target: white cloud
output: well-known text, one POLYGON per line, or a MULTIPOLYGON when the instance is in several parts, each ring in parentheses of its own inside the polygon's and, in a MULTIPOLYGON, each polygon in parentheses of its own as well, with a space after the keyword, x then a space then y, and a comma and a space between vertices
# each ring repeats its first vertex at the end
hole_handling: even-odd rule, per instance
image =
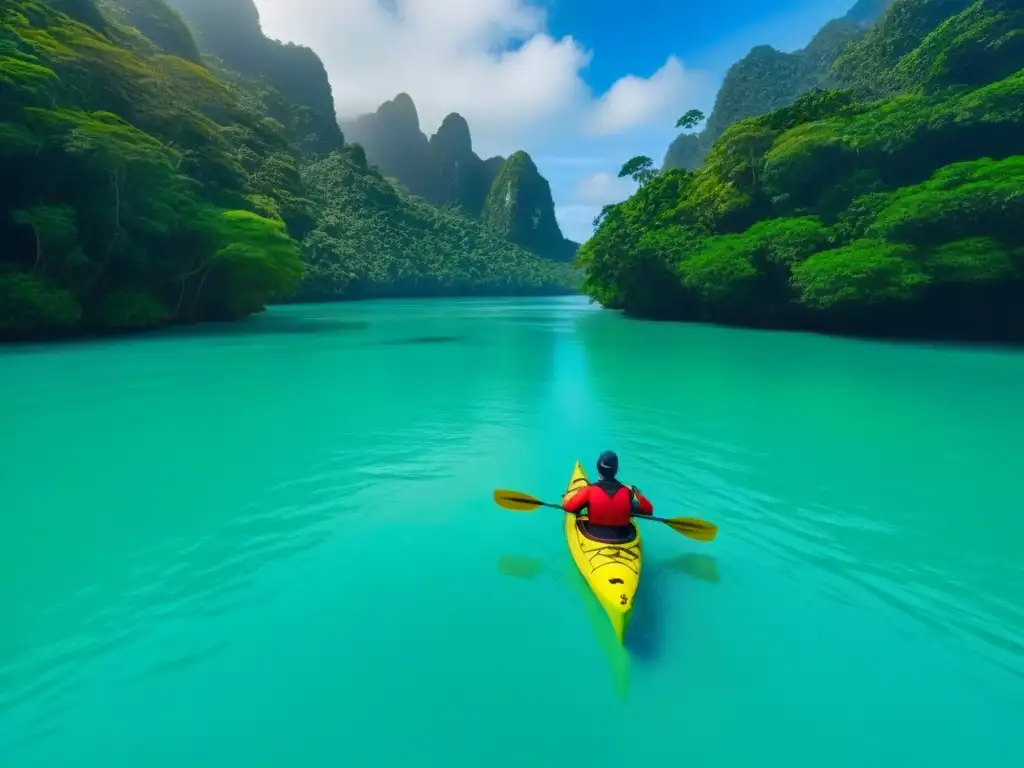
POLYGON ((594 230, 592 222, 602 209, 600 205, 587 205, 572 204, 556 206, 555 214, 564 237, 581 244, 591 237, 594 230))
POLYGON ((588 130, 597 135, 614 134, 644 124, 677 117, 672 112, 688 99, 695 99, 707 86, 707 76, 700 72, 688 72, 676 57, 670 56, 664 65, 649 78, 627 75, 616 81, 606 93, 601 96, 590 115, 588 130))
POLYGON ((575 201, 583 204, 600 206, 620 202, 630 196, 637 187, 636 183, 629 179, 619 178, 611 173, 602 171, 593 174, 580 181, 576 187, 574 197, 575 201))
POLYGON ((572 190, 570 202, 566 204, 556 205, 556 217, 565 237, 580 243, 585 242, 593 233, 593 221, 605 205, 621 202, 630 196, 636 189, 636 183, 629 179, 621 179, 609 172, 602 171, 591 174, 579 181, 572 190))
POLYGON ((699 69, 689 69, 673 55, 654 74, 627 73, 603 93, 593 93, 581 76, 592 56, 608 55, 604 51, 589 52, 571 35, 556 39, 549 33, 542 5, 551 0, 255 0, 266 35, 311 47, 320 55, 329 75, 339 117, 348 118, 371 111, 401 92, 409 93, 416 103, 424 132, 433 133, 447 113, 457 111, 469 121, 477 153, 486 156, 527 149, 551 184, 558 219, 566 236, 582 243, 593 233, 591 223, 603 205, 628 197, 631 183, 611 176, 627 158, 640 154, 651 156, 657 166, 677 131, 672 127, 679 114, 695 107, 709 113, 725 70, 755 44, 767 43, 789 49, 803 45, 824 21, 842 13, 853 0, 798 0, 799 6, 752 24, 745 24, 726 40, 689 41, 687 59, 699 69))
POLYGON ((626 75, 601 96, 593 95, 581 76, 592 55, 569 35, 556 40, 547 31, 545 15, 535 0, 392 0, 387 8, 378 0, 256 0, 265 33, 272 37, 309 46, 321 56, 329 75, 339 116, 348 118, 371 111, 400 92, 409 93, 415 101, 425 133, 433 132, 447 113, 457 111, 469 121, 478 153, 485 156, 525 148, 532 153, 588 131, 596 135, 614 134, 651 120, 675 119, 669 112, 685 101, 688 90, 705 87, 703 74, 686 71, 674 56, 649 78, 626 75))

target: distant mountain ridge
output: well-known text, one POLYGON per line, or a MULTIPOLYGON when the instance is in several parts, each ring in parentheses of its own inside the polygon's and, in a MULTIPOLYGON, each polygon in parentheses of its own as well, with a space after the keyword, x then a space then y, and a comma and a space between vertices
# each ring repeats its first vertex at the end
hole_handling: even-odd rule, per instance
POLYGON ((570 261, 579 245, 564 237, 556 220, 550 187, 527 152, 517 152, 507 159, 499 156, 483 159, 473 150, 470 126, 458 112, 447 115, 435 133, 429 137, 422 131, 415 103, 407 93, 400 93, 394 99, 384 102, 375 112, 340 122, 341 129, 349 142, 360 144, 366 151, 367 159, 413 194, 436 206, 450 206, 479 221, 516 244, 544 258, 556 261, 570 261))
POLYGON ((859 0, 843 17, 827 22, 805 47, 791 53, 781 52, 768 45, 756 46, 743 58, 730 67, 717 94, 715 104, 703 130, 698 134, 681 133, 669 146, 662 164, 662 171, 674 168, 693 169, 700 166, 715 140, 731 125, 739 121, 791 105, 803 94, 812 89, 833 87, 838 84, 832 66, 850 43, 862 38, 895 0, 859 0))

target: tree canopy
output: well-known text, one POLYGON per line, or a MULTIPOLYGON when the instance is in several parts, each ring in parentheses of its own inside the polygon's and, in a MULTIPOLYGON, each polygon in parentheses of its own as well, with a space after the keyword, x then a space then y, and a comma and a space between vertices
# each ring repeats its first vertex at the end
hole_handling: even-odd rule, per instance
MULTIPOLYGON (((792 104, 801 95, 811 90, 845 86, 833 71, 833 64, 851 42, 862 38, 893 0, 859 0, 844 16, 827 22, 804 48, 791 52, 783 52, 766 45, 758 45, 728 70, 703 130, 699 133, 681 133, 670 145, 663 160, 662 170, 699 168, 716 140, 728 128, 737 122, 792 104)), ((676 124, 686 132, 695 126, 684 124, 676 124)))
POLYGON ((317 227, 303 240, 303 251, 310 273, 293 297, 302 300, 318 300, 388 296, 517 295, 563 293, 580 282, 572 266, 542 259, 453 210, 432 206, 391 185, 376 169, 369 168, 361 147, 355 144, 304 167, 302 176, 312 197, 317 201, 317 227))
POLYGON ((162 0, 14 0, 0 4, 0 236, 0 338, 121 331, 203 320, 241 318, 284 298, 422 294, 425 284, 440 292, 567 292, 575 281, 572 267, 550 265, 454 212, 428 212, 398 192, 362 161, 357 147, 345 148, 336 124, 322 63, 309 49, 270 43, 258 30, 258 16, 250 0, 238 0, 232 7, 252 23, 236 30, 224 8, 178 0, 193 15, 185 21, 162 0), (352 276, 324 289, 324 274, 352 276))
POLYGON ((636 156, 625 162, 618 173, 618 178, 629 178, 641 185, 646 183, 652 179, 656 173, 653 166, 653 162, 651 158, 646 156, 636 156))
POLYGON ((1024 49, 1018 43, 1024 30, 1024 8, 1001 0, 978 0, 970 4, 946 2, 947 17, 937 17, 935 6, 915 0, 899 0, 864 38, 843 55, 848 67, 868 74, 872 86, 810 91, 788 106, 732 124, 713 145, 701 170, 672 170, 647 179, 630 199, 606 209, 595 234, 581 249, 578 260, 585 268, 584 290, 603 304, 642 316, 859 334, 1024 340, 1024 179, 1024 49), (871 57, 883 51, 885 64, 852 66, 853 57, 871 57))

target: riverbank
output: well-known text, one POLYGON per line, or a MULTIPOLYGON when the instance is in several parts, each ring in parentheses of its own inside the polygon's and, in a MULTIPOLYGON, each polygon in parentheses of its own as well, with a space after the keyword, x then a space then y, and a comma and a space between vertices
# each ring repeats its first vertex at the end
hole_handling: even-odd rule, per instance
POLYGON ((286 301, 270 302, 262 309, 240 318, 228 319, 212 319, 175 322, 166 322, 162 324, 124 328, 91 328, 78 326, 68 329, 46 329, 37 332, 5 336, 0 332, 0 345, 37 344, 47 342, 69 342, 137 337, 151 335, 178 329, 203 326, 217 327, 244 324, 273 307, 285 307, 293 305, 338 304, 425 299, 435 301, 459 299, 518 298, 548 298, 580 296, 579 292, 554 286, 547 289, 541 288, 533 292, 515 291, 503 292, 499 287, 489 294, 456 289, 445 292, 438 291, 432 293, 411 291, 403 292, 380 291, 376 296, 371 290, 359 295, 342 299, 324 300, 311 297, 293 298, 286 301))

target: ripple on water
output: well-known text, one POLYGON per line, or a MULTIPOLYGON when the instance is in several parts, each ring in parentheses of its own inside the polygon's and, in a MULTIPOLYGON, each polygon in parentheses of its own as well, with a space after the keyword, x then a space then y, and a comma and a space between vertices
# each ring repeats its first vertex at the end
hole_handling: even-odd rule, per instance
MULTIPOLYGON (((820 582, 829 596, 847 605, 870 606, 874 597, 874 609, 895 611, 938 633, 963 641, 976 652, 1019 676, 1024 676, 1024 640, 1008 628, 1024 626, 1024 611, 1007 601, 992 598, 949 578, 944 571, 919 560, 899 561, 866 558, 864 546, 848 546, 849 534, 892 540, 909 534, 896 526, 854 511, 820 506, 808 507, 792 506, 781 512, 762 507, 758 520, 748 519, 744 537, 767 548, 777 556, 805 568, 812 567, 821 575, 820 582)), ((867 551, 885 551, 893 549, 891 543, 867 551)))
MULTIPOLYGON (((766 742, 766 761, 814 738, 803 730, 799 744, 777 735, 800 717, 850 745, 916 747, 930 727, 915 720, 914 689, 935 693, 919 673, 933 673, 965 702, 945 720, 953 748, 978 722, 967 709, 983 707, 971 684, 994 694, 1024 668, 1024 573, 997 541, 959 549, 941 530, 916 530, 920 522, 881 493, 927 482, 928 472, 876 482, 872 475, 937 434, 902 439, 954 397, 932 395, 907 365, 885 362, 883 385, 860 376, 849 364, 835 365, 839 387, 826 381, 803 386, 779 368, 793 366, 794 350, 806 342, 761 335, 747 346, 744 334, 669 326, 625 325, 615 319, 576 331, 572 314, 545 302, 388 304, 314 310, 325 317, 373 317, 365 334, 326 326, 303 336, 251 330, 211 344, 200 337, 45 353, 30 375, 5 377, 26 447, 32 434, 44 435, 22 467, 27 473, 65 444, 56 439, 69 416, 53 404, 67 405, 79 434, 96 435, 121 418, 122 439, 111 452, 139 451, 133 434, 142 418, 152 419, 147 438, 168 471, 158 477, 175 483, 201 458, 199 450, 174 452, 174 428, 188 413, 166 414, 169 382, 198 400, 230 403, 240 393, 252 394, 270 431, 247 432, 248 411, 220 422, 229 436, 218 445, 231 450, 231 439, 245 459, 233 465, 218 454, 201 470, 238 474, 222 509, 197 510, 194 519, 156 518, 111 547, 121 566, 104 571, 105 563, 83 557, 65 569, 66 582, 85 582, 78 590, 33 572, 49 604, 22 611, 27 630, 0 657, 0 751, 52 737, 49 753, 74 747, 88 725, 90 706, 108 704, 114 716, 150 691, 193 692, 194 678, 245 675, 262 686, 264 673, 281 685, 283 706, 300 706, 308 681, 343 693, 331 702, 344 707, 345 685, 365 684, 364 697, 377 681, 370 674, 394 674, 390 681, 411 699, 427 694, 417 679, 399 680, 390 644, 405 641, 398 567, 387 570, 388 584, 367 584, 367 595, 345 596, 329 626, 340 636, 349 631, 348 599, 381 598, 381 613, 396 619, 385 632, 370 620, 344 638, 362 648, 354 660, 341 657, 332 635, 318 649, 288 653, 286 669, 261 669, 258 662, 288 642, 271 633, 255 638, 252 625, 281 621, 345 587, 352 577, 332 565, 339 551, 383 551, 379 526, 389 527, 388 547, 422 547, 423 531, 405 503, 435 484, 450 502, 426 523, 437 531, 445 523, 473 538, 473 548, 457 536, 446 540, 458 580, 481 563, 488 544, 496 551, 514 536, 550 572, 575 575, 553 521, 480 515, 491 485, 517 457, 528 456, 524 482, 560 483, 575 451, 619 450, 627 478, 638 482, 665 515, 703 516, 722 531, 712 548, 653 532, 629 645, 635 711, 693 712, 701 727, 685 746, 699 764, 750 764, 716 736, 740 724, 750 743, 766 742), (396 398, 419 391, 395 379, 387 359, 451 358, 452 379, 430 376, 418 400, 396 398), (650 367, 668 376, 649 386, 642 375, 615 373, 636 357, 636 347, 651 336, 661 351, 650 367), (864 688, 900 686, 910 737, 896 733, 896 725, 860 716, 874 704, 892 721, 889 694, 864 688), (877 663, 877 679, 865 652, 850 665, 864 680, 844 678, 843 659, 857 656, 860 624, 871 650, 898 658, 877 663), (490 324, 464 342, 422 342, 425 335, 455 335, 464 321, 490 324), (821 698, 833 683, 840 696, 852 693, 851 712, 826 712, 821 698), (826 462, 813 455, 844 429, 851 459, 834 450, 826 462), (855 414, 848 422, 818 423, 842 396, 855 414), (804 428, 794 436, 777 434, 797 424, 764 411, 798 407, 804 428), (847 465, 863 469, 864 485, 880 487, 874 496, 844 480, 847 465), (878 404, 895 387, 914 390, 888 412, 878 404), (687 344, 686 362, 673 364, 670 341, 687 344), (892 426, 896 449, 867 433, 892 426), (752 349, 778 345, 759 368, 752 349), (757 654, 775 662, 759 677, 757 654), (376 337, 402 342, 383 346, 360 344, 376 337), (779 633, 773 638, 750 637, 751 628, 779 633), (243 439, 262 441, 258 452, 245 450, 243 439), (296 372, 298 349, 310 367, 296 372), (380 506, 380 489, 391 496, 386 509, 380 506), (702 351, 705 334, 718 346, 702 351), (756 598, 777 599, 779 611, 756 598)), ((976 447, 964 473, 1001 481, 1013 469, 967 417, 942 439, 976 447)), ((528 563, 503 566, 525 579, 522 609, 549 608, 564 619, 568 607, 528 563)), ((513 674, 529 665, 542 672, 557 642, 533 625, 520 636, 538 640, 505 655, 513 674)), ((502 682, 474 680, 457 659, 451 663, 457 690, 468 703, 459 718, 496 704, 487 698, 502 682)), ((498 618, 485 576, 467 578, 472 632, 498 618)), ((597 634, 587 637, 585 628, 565 624, 583 655, 609 638, 607 619, 584 589, 580 595, 597 634)), ((199 724, 212 745, 204 757, 235 747, 230 719, 199 724)), ((650 729, 634 745, 654 763, 654 752, 680 746, 650 729)), ((865 353, 857 346, 815 340, 806 347, 843 358, 865 353)), ((288 734, 253 739, 250 749, 289 749, 288 734)), ((828 379, 830 361, 807 363, 800 379, 828 379)), ((614 706, 600 680, 584 693, 596 706, 614 706)), ((57 549, 35 551, 33 565, 59 568, 57 549)), ((278 701, 245 711, 272 723, 278 701)), ((542 705, 555 700, 562 711, 576 703, 554 687, 542 705)), ((90 454, 65 455, 98 472, 90 454)), ((190 426, 193 446, 209 412, 190 426)), ((316 717, 314 706, 282 716, 316 717)), ((380 695, 385 708, 399 699, 388 690, 380 695)), ((608 648, 612 668, 626 658, 608 648)), ((471 635, 437 639, 455 646, 471 635)), ((87 500, 98 508, 102 488, 87 500)), ((988 418, 986 408, 975 406, 975 417, 988 418)), ((22 487, 23 500, 32 498, 34 488, 22 487)), ((148 494, 154 486, 138 485, 135 493, 148 494)))
MULTIPOLYGON (((209 534, 189 541, 163 540, 157 547, 125 557, 134 565, 128 584, 118 601, 86 610, 75 631, 63 634, 59 640, 38 645, 17 656, 0 669, 0 713, 21 710, 32 713, 18 743, 45 736, 87 684, 99 661, 115 659, 120 651, 182 621, 215 621, 236 609, 256 574, 263 568, 288 559, 317 546, 332 534, 322 523, 360 510, 359 503, 341 504, 338 499, 357 498, 359 492, 369 493, 375 485, 375 479, 349 477, 342 483, 335 461, 313 468, 308 477, 291 479, 270 488, 265 497, 209 534), (275 498, 294 498, 297 489, 307 490, 307 502, 275 504, 275 498)), ((154 676, 202 664, 229 648, 228 640, 218 637, 216 625, 211 624, 207 644, 191 652, 171 654, 138 671, 125 670, 128 676, 154 676)), ((51 606, 44 612, 52 616, 65 612, 74 615, 82 611, 73 604, 97 605, 96 588, 87 586, 70 595, 67 604, 51 606)))
POLYGON ((228 649, 231 645, 225 641, 219 641, 205 646, 199 650, 183 654, 179 653, 164 658, 146 667, 141 674, 142 677, 152 678, 175 673, 206 662, 228 649))
MULTIPOLYGON (((658 498, 660 508, 713 519, 730 536, 792 565, 794 573, 805 573, 810 568, 818 572, 821 593, 846 605, 896 612, 937 633, 957 639, 1002 668, 1024 678, 1024 638, 1008 628, 1024 626, 1024 606, 990 596, 956 582, 920 558, 906 562, 865 558, 865 551, 896 551, 896 537, 914 535, 867 509, 821 504, 792 504, 756 488, 755 456, 734 446, 699 439, 666 426, 677 422, 672 411, 630 404, 628 425, 637 422, 646 424, 641 435, 624 430, 613 437, 631 463, 642 464, 645 482, 670 491, 667 498, 658 498), (866 548, 862 542, 885 540, 889 544, 866 548), (685 454, 686 463, 663 458, 685 454), (681 446, 668 451, 666 445, 681 446)), ((1002 578, 1009 584, 1024 582, 1021 572, 1004 567, 988 579, 1002 578)), ((987 561, 958 564, 978 572, 995 567, 987 561)))

